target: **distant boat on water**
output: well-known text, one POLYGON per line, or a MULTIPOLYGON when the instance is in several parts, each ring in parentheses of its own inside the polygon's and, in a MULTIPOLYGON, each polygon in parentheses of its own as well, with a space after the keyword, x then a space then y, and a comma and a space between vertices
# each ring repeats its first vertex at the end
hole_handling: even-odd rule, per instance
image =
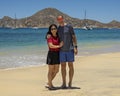
POLYGON ((12 29, 16 29, 17 27, 17 20, 16 15, 15 13, 14 23, 14 27, 10 28, 12 29))
POLYGON ((39 27, 34 27, 31 29, 39 29, 39 27))
POLYGON ((84 26, 83 28, 82 26, 82 29, 87 30, 92 30, 93 28, 88 26, 84 26))
POLYGON ((84 27, 83 25, 82 29, 87 30, 92 30, 93 29, 88 23, 86 17, 86 11, 85 9, 84 19, 83 23, 84 21, 84 27))

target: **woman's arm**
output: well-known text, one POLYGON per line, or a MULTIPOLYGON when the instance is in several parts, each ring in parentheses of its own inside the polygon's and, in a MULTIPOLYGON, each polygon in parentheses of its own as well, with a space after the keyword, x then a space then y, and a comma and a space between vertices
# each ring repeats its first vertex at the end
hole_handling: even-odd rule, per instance
POLYGON ((62 42, 58 45, 54 45, 50 42, 49 44, 48 42, 48 46, 51 48, 61 48, 63 46, 63 42, 62 42))

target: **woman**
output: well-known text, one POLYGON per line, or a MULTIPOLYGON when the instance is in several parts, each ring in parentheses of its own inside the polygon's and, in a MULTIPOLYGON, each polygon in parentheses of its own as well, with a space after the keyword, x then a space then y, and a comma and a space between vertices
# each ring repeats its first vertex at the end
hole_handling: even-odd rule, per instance
POLYGON ((48 71, 48 86, 49 90, 55 90, 55 88, 52 83, 52 81, 55 77, 59 70, 59 66, 60 62, 59 57, 59 50, 61 46, 62 48, 63 44, 62 43, 60 44, 57 32, 57 26, 55 24, 51 24, 53 25, 50 25, 49 30, 47 34, 51 35, 48 37, 47 38, 47 42, 49 49, 47 57, 48 71))

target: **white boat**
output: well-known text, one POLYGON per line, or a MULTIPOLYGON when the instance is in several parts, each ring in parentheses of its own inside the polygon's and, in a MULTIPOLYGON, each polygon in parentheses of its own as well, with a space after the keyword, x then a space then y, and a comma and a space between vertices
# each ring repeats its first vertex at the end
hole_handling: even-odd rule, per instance
POLYGON ((39 29, 39 27, 32 27, 32 29, 39 29))
POLYGON ((92 30, 93 28, 89 26, 85 26, 83 27, 82 28, 82 29, 87 30, 92 30))
POLYGON ((86 10, 85 10, 84 23, 84 27, 83 25, 82 29, 87 30, 92 30, 93 28, 87 23, 86 14, 86 10))

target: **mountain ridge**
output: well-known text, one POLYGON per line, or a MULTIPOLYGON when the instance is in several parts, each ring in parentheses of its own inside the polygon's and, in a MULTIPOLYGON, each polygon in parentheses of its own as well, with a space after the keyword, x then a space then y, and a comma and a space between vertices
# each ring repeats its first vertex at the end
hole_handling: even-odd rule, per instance
MULTIPOLYGON (((40 27, 38 28, 48 27, 49 25, 54 23, 57 24, 56 18, 58 15, 62 15, 65 19, 65 23, 66 22, 73 25, 73 27, 75 27, 79 28, 83 27, 84 23, 84 20, 76 18, 70 16, 65 13, 62 12, 57 9, 53 8, 46 8, 44 9, 43 9, 37 12, 31 16, 19 19, 8 17, 10 16, 5 16, 1 19, 0 20, 0 27, 15 27, 19 28, 32 27, 40 27)), ((87 23, 91 26, 97 28, 120 28, 120 22, 115 20, 112 21, 108 23, 103 23, 95 20, 87 19, 87 23)))

